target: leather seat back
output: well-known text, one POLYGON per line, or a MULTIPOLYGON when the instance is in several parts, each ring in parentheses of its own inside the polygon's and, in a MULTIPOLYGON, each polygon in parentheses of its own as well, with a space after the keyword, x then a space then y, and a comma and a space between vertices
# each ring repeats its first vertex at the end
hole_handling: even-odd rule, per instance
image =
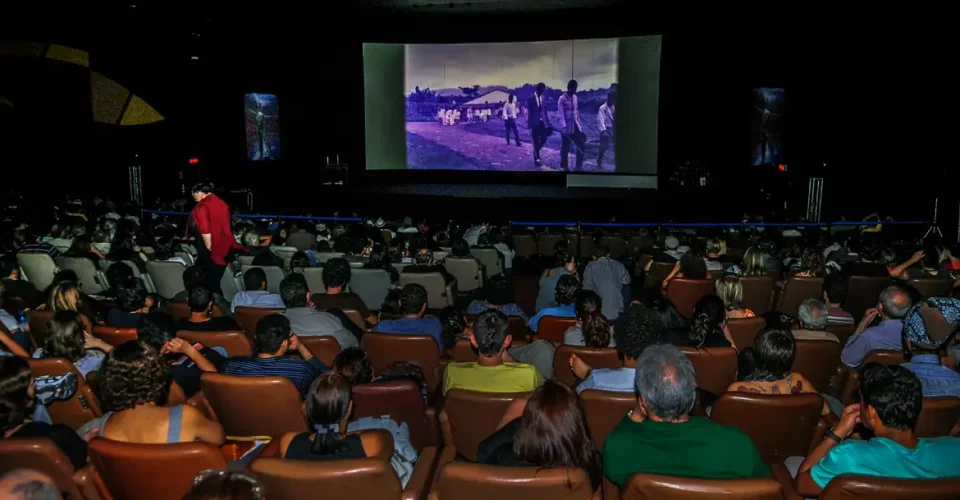
POLYGON ((84 257, 61 257, 58 262, 61 269, 67 269, 72 270, 77 274, 81 288, 86 294, 98 294, 108 289, 109 285, 103 272, 99 270, 91 259, 84 257))
POLYGON ((629 411, 637 407, 638 399, 634 392, 617 392, 588 389, 579 394, 586 413, 588 426, 597 449, 602 451, 607 436, 629 411))
POLYGON ((800 304, 808 298, 822 298, 823 278, 808 278, 792 277, 787 279, 781 292, 778 300, 776 310, 789 315, 793 317, 797 317, 800 304))
POLYGON ((100 339, 113 346, 117 346, 131 340, 137 340, 137 328, 119 328, 103 325, 94 325, 92 335, 100 339))
POLYGON ((271 498, 314 498, 321 497, 326 500, 381 499, 401 499, 402 487, 390 463, 378 458, 349 459, 328 461, 315 461, 287 460, 279 458, 259 458, 250 463, 250 470, 256 474, 271 498))
POLYGON ((757 316, 752 318, 730 319, 727 322, 727 326, 738 350, 743 351, 744 349, 754 347, 756 338, 759 333, 766 326, 764 317, 757 316))
MULTIPOLYGON (((472 291, 483 287, 484 279, 484 275, 479 262, 472 256, 464 258, 450 256, 444 260, 444 265, 447 271, 456 278, 458 289, 461 292, 472 291)), ((401 276, 401 282, 403 282, 403 276, 401 276)))
POLYGON ((0 439, 0 475, 15 469, 26 469, 33 470, 49 475, 64 498, 83 498, 73 478, 75 470, 69 459, 51 440, 42 438, 0 439))
POLYGON ((250 341, 242 331, 197 332, 189 331, 178 331, 176 336, 192 343, 200 343, 207 347, 223 347, 231 357, 238 356, 251 356, 253 352, 253 347, 250 341))
POLYGON ((178 293, 186 289, 182 277, 185 266, 176 262, 154 261, 147 261, 146 268, 160 296, 166 299, 171 299, 178 293))
POLYGON ((236 321, 251 341, 254 339, 257 325, 261 318, 268 315, 282 313, 286 309, 261 308, 245 306, 239 306, 235 308, 234 315, 236 321))
POLYGON ((341 353, 341 348, 336 338, 329 336, 299 336, 298 339, 312 354, 323 362, 327 367, 331 366, 337 354, 341 353))
POLYGON ((48 254, 44 253, 17 253, 16 257, 26 279, 39 291, 43 291, 52 284, 57 270, 56 264, 48 254))
POLYGON ((835 335, 838 339, 840 347, 845 346, 848 339, 852 336, 856 329, 857 325, 853 323, 849 324, 827 325, 826 331, 835 335))
POLYGON ((524 258, 533 256, 536 252, 537 246, 534 236, 530 234, 515 234, 513 237, 513 243, 517 258, 524 258))
POLYGON ((50 403, 47 408, 53 422, 63 424, 75 429, 80 427, 87 422, 102 415, 96 396, 84 378, 76 369, 73 363, 66 359, 60 358, 29 359, 28 361, 31 371, 35 377, 40 376, 57 376, 69 373, 75 373, 77 380, 77 390, 74 396, 66 400, 56 400, 50 403))
POLYGON ((555 350, 554 365, 554 378, 574 388, 576 384, 575 376, 570 367, 569 360, 572 354, 576 354, 580 359, 593 368, 619 368, 623 366, 623 362, 619 357, 618 351, 614 348, 598 348, 579 346, 561 345, 555 350))
MULTIPOLYGON (((454 305, 456 297, 451 295, 452 289, 447 286, 444 276, 439 273, 400 273, 400 285, 404 286, 411 283, 415 283, 422 286, 427 290, 428 296, 428 308, 433 309, 441 309, 449 305, 454 305)), ((458 278, 456 282, 456 287, 462 290, 462 285, 458 278)))
POLYGON ((361 345, 372 365, 375 373, 379 372, 393 361, 414 361, 422 368, 428 388, 432 392, 438 387, 440 380, 438 371, 440 367, 440 349, 435 339, 428 335, 403 335, 376 333, 371 332, 364 335, 361 341, 361 345))
POLYGON ((568 328, 576 325, 576 318, 570 317, 544 316, 540 318, 537 327, 536 338, 540 340, 548 340, 554 342, 563 342, 564 334, 568 328))
POLYGON ((960 477, 928 480, 902 479, 855 475, 842 475, 833 479, 822 492, 819 498, 823 500, 845 500, 855 498, 875 500, 899 500, 908 498, 912 500, 943 500, 956 499, 960 488, 960 477))
MULTIPOLYGON (((563 236, 559 234, 553 234, 550 233, 546 234, 541 234, 538 239, 537 244, 537 253, 547 257, 554 257, 554 247, 556 243, 563 240, 563 236)), ((574 248, 570 249, 570 253, 576 252, 574 248)))
POLYGON ((353 387, 353 401, 354 405, 352 417, 356 419, 367 417, 379 417, 388 414, 396 423, 407 423, 410 433, 410 439, 413 446, 420 450, 427 446, 435 446, 436 429, 430 429, 431 425, 436 425, 436 418, 435 413, 432 423, 427 416, 427 410, 420 387, 417 383, 407 380, 391 380, 357 385, 353 387))
POLYGON ((761 316, 770 310, 772 304, 774 288, 774 280, 767 276, 758 277, 750 276, 744 276, 740 278, 743 288, 742 306, 753 311, 757 316, 761 316))
POLYGON ((349 285, 351 292, 359 296, 369 310, 379 310, 383 302, 387 295, 392 284, 390 275, 385 269, 366 269, 359 268, 351 270, 351 277, 349 285))
POLYGON ((429 498, 437 500, 528 500, 534 498, 556 500, 583 500, 600 497, 600 490, 593 492, 587 473, 581 469, 569 467, 557 468, 523 467, 510 467, 459 462, 452 462, 443 466, 438 473, 436 487, 429 498))
POLYGON ((867 309, 875 307, 879 300, 879 296, 883 289, 892 284, 893 280, 889 277, 850 276, 848 283, 848 290, 847 299, 844 305, 844 310, 853 315, 856 321, 860 320, 867 309))
POLYGON ((489 277, 503 273, 505 265, 499 251, 494 248, 472 248, 470 251, 472 256, 478 260, 484 267, 484 274, 489 277))
POLYGON ((907 282, 922 294, 924 299, 932 297, 949 297, 953 289, 953 280, 940 278, 926 278, 922 279, 912 279, 907 282))
POLYGON ((711 279, 697 279, 675 278, 669 282, 666 292, 666 298, 670 300, 674 305, 679 313, 686 318, 691 318, 696 305, 702 298, 715 293, 715 282, 711 279))
POLYGON ((281 377, 254 377, 223 375, 216 373, 203 373, 201 377, 201 388, 209 404, 228 436, 269 436, 277 440, 288 432, 303 432, 309 430, 308 422, 301 409, 301 394, 289 379, 281 377))
POLYGON ((638 473, 630 476, 623 489, 622 499, 627 500, 655 499, 659 500, 686 499, 694 498, 698 500, 726 500, 730 499, 747 500, 780 500, 783 494, 781 485, 776 480, 769 478, 731 479, 703 479, 687 478, 638 473))
POLYGON ((680 347, 681 351, 691 360, 696 373, 697 387, 717 395, 723 394, 731 383, 736 380, 738 365, 737 351, 731 347, 705 348, 680 347))
POLYGON ((507 408, 514 399, 529 397, 529 393, 488 393, 456 389, 451 389, 446 395, 445 406, 440 417, 441 428, 443 432, 445 446, 454 446, 459 454, 472 461, 476 461, 478 444, 495 431, 507 408))
POLYGON ((945 397, 929 397, 923 398, 922 407, 915 431, 918 437, 930 438, 935 437, 949 436, 951 432, 960 421, 960 399, 950 396, 945 397))
POLYGON ((824 399, 816 393, 774 395, 742 392, 728 392, 721 395, 713 405, 710 419, 715 422, 736 427, 749 436, 766 463, 782 463, 787 456, 804 456, 809 449, 820 419, 824 399))
POLYGON ((842 344, 828 340, 817 340, 797 339, 795 357, 792 371, 799 373, 812 383, 815 389, 819 391, 828 392, 831 385, 831 379, 835 374, 840 362, 840 355, 842 348, 842 344))

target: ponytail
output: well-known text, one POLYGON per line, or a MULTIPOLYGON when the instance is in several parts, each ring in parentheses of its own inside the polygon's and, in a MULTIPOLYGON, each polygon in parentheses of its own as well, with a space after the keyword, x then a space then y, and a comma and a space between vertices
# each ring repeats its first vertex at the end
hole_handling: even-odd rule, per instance
POLYGON ((592 310, 583 315, 582 320, 582 328, 585 346, 599 348, 604 348, 609 347, 611 338, 609 322, 600 311, 592 310))
POLYGON ((316 426, 315 434, 311 449, 311 454, 328 455, 335 455, 340 453, 347 448, 346 442, 337 430, 333 430, 326 426, 316 426))

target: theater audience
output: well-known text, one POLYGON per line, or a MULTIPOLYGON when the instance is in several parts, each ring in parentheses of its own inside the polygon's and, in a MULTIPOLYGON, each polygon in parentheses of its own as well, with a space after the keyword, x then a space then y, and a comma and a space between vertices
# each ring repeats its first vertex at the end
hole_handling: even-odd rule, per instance
POLYGON ((798 309, 798 314, 801 330, 790 330, 795 339, 812 340, 827 340, 839 343, 839 339, 832 333, 825 331, 828 324, 828 309, 825 303, 815 298, 808 298, 801 303, 798 309))
POLYGON ((496 275, 487 278, 484 284, 483 290, 484 294, 484 300, 474 300, 467 307, 466 314, 475 315, 480 313, 488 309, 497 309, 509 317, 517 317, 521 318, 526 322, 528 319, 525 313, 515 302, 514 295, 514 291, 510 280, 503 275, 496 275))
POLYGON ((91 238, 87 235, 82 235, 73 239, 70 248, 64 253, 64 257, 77 258, 84 258, 88 259, 93 263, 95 267, 99 269, 100 261, 106 257, 93 245, 91 238))
POLYGON ((36 403, 36 383, 26 359, 19 356, 0 356, 0 423, 2 427, 4 439, 30 438, 35 439, 48 439, 69 459, 74 468, 79 469, 87 463, 87 443, 70 427, 60 424, 50 424, 32 420, 36 403))
POLYGON ((335 338, 342 349, 358 346, 358 338, 345 326, 345 322, 340 318, 328 312, 318 311, 313 308, 307 286, 301 275, 289 275, 280 282, 280 294, 287 310, 282 314, 289 319, 290 326, 297 335, 306 336, 329 336, 335 338))
POLYGON ((23 224, 14 231, 14 247, 17 253, 31 254, 44 253, 48 255, 55 260, 60 256, 60 252, 53 246, 45 242, 39 241, 38 237, 31 232, 30 228, 23 224))
MULTIPOLYGON (((476 318, 470 337, 471 343, 479 352, 477 362, 453 362, 448 365, 445 373, 443 389, 444 394, 451 389, 464 389, 485 392, 530 392, 543 383, 543 378, 533 365, 514 362, 512 355, 508 350, 512 342, 512 337, 508 332, 508 319, 499 311, 490 310, 482 313, 476 318)), ((528 349, 544 342, 536 342, 524 347, 528 349)), ((549 359, 552 364, 552 351, 549 359)))
POLYGON ((143 316, 137 330, 137 339, 160 353, 163 358, 170 380, 182 390, 185 398, 190 398, 200 391, 200 376, 203 371, 216 371, 218 366, 225 358, 227 351, 219 347, 211 348, 201 346, 198 350, 190 343, 176 337, 177 332, 172 317, 165 312, 157 311, 143 316))
POLYGON ((126 230, 118 230, 111 243, 110 250, 104 257, 108 260, 114 262, 131 261, 137 266, 140 272, 145 273, 146 269, 145 263, 147 259, 140 251, 139 247, 135 243, 133 234, 126 230))
POLYGON ((119 306, 108 311, 106 317, 107 322, 110 326, 118 328, 136 328, 143 314, 149 313, 153 306, 153 298, 147 295, 140 281, 133 277, 119 284, 117 290, 117 298, 119 306))
POLYGON ((803 250, 799 261, 796 261, 792 269, 794 277, 806 278, 823 277, 826 275, 826 270, 823 255, 814 248, 810 247, 803 250))
POLYGON ((360 313, 366 323, 370 325, 376 325, 378 320, 376 316, 367 307, 363 301, 358 295, 346 291, 346 287, 351 278, 351 266, 344 258, 335 258, 327 261, 324 265, 322 272, 322 277, 326 290, 326 294, 313 294, 312 299, 316 309, 324 310, 334 308, 342 310, 354 310, 360 313))
POLYGON ((702 298, 695 306, 689 328, 685 331, 673 332, 668 332, 667 342, 680 347, 736 347, 726 325, 726 311, 722 300, 714 295, 709 295, 702 298))
POLYGON ((556 296, 557 283, 562 276, 575 274, 577 270, 576 258, 572 255, 564 248, 555 250, 556 266, 553 268, 545 270, 540 278, 538 295, 536 299, 536 310, 540 311, 547 308, 557 307, 556 296))
POLYGON ((730 275, 717 279, 715 287, 716 293, 722 300, 726 308, 726 319, 735 319, 755 317, 755 312, 742 306, 743 294, 743 285, 741 279, 735 275, 730 275))
POLYGON ((927 251, 918 251, 908 260, 890 270, 890 275, 903 280, 918 279, 952 279, 949 273, 943 269, 940 263, 940 255, 936 248, 932 248, 927 251), (920 267, 913 267, 919 263, 920 267))
POLYGON ((252 267, 244 272, 243 277, 244 290, 236 293, 231 302, 230 309, 233 313, 238 306, 261 308, 273 308, 280 309, 285 307, 281 295, 272 293, 267 290, 268 284, 266 273, 261 267, 252 267))
POLYGON ((425 248, 420 248, 413 258, 413 263, 403 268, 402 274, 414 274, 437 273, 443 275, 446 283, 449 284, 453 282, 455 278, 448 272, 443 264, 435 263, 433 257, 433 252, 425 248))
POLYGON ((285 315, 271 314, 259 320, 254 341, 254 355, 249 357, 232 357, 225 361, 219 371, 224 374, 243 376, 279 376, 289 379, 303 395, 315 378, 327 370, 327 367, 308 350, 291 330, 291 323, 285 315), (301 358, 289 356, 287 351, 296 351, 301 358))
POLYGON ((581 290, 581 286, 580 282, 575 275, 564 275, 557 281, 555 294, 554 298, 557 306, 542 309, 529 320, 528 326, 533 332, 537 332, 540 319, 545 316, 564 317, 576 317, 575 305, 574 303, 581 290))
POLYGON ((926 310, 928 315, 939 314, 948 324, 960 321, 960 301, 955 299, 931 298, 910 307, 904 319, 903 337, 906 362, 902 365, 914 373, 921 381, 923 397, 960 397, 960 374, 953 369, 942 365, 940 361, 940 354, 944 345, 950 338, 950 328, 940 332, 935 328, 926 328, 922 310, 926 310))
POLYGON ((956 476, 960 468, 960 439, 952 437, 917 438, 915 430, 922 407, 923 397, 920 380, 908 368, 870 363, 861 370, 860 383, 860 404, 847 405, 839 422, 796 468, 799 457, 789 457, 785 463, 788 468, 796 470, 796 490, 806 496, 816 496, 836 477, 845 474, 853 474, 900 479, 930 479, 956 476), (875 437, 866 440, 849 438, 858 423, 872 431, 875 437))
POLYGON ((379 242, 373 244, 368 261, 364 263, 363 268, 368 269, 382 269, 388 272, 391 283, 397 283, 399 280, 399 271, 392 264, 389 253, 389 248, 385 245, 379 242))
POLYGON ((263 239, 257 229, 249 229, 243 235, 241 239, 241 243, 247 250, 249 255, 253 257, 252 265, 257 266, 274 266, 283 268, 283 259, 273 253, 269 248, 271 240, 270 238, 263 239))
POLYGON ((736 428, 717 424, 703 417, 690 417, 696 398, 696 382, 694 368, 689 359, 673 345, 650 346, 637 358, 636 387, 639 396, 636 409, 630 411, 609 434, 605 442, 603 455, 605 476, 613 483, 622 487, 632 473, 645 473, 693 478, 730 479, 768 477, 772 474, 748 436, 736 428))
POLYGON ((357 347, 350 347, 340 352, 336 355, 330 368, 331 371, 340 374, 348 383, 351 387, 361 384, 371 383, 374 379, 374 375, 371 363, 363 350, 357 347))
MULTIPOLYGON (((93 331, 93 326, 90 319, 92 315, 86 314, 89 309, 89 305, 84 303, 81 298, 82 296, 77 281, 69 281, 66 280, 57 282, 52 286, 46 306, 47 310, 54 313, 61 311, 73 311, 81 313, 81 319, 84 325, 84 330, 89 333, 93 331)), ((75 273, 72 277, 76 278, 75 273)))
POLYGON ((600 488, 603 476, 601 456, 593 442, 587 423, 584 408, 575 392, 560 382, 549 379, 527 399, 517 399, 509 408, 497 431, 479 443, 477 453, 477 463, 506 466, 550 468, 565 467, 576 467, 585 470, 595 491, 600 488))
POLYGON ((457 341, 463 338, 469 338, 469 332, 467 332, 468 324, 462 312, 458 309, 452 306, 447 306, 438 313, 437 318, 441 324, 443 329, 442 334, 443 346, 445 350, 453 349, 457 341))
POLYGON ((198 285, 191 290, 188 301, 190 312, 190 318, 179 318, 176 323, 177 330, 181 330, 201 332, 232 331, 242 330, 234 319, 228 316, 213 316, 214 294, 206 285, 198 285))
POLYGON ((601 296, 603 303, 603 315, 611 321, 615 320, 623 309, 625 304, 629 302, 630 293, 631 275, 624 265, 618 261, 611 258, 609 249, 603 245, 596 245, 594 249, 593 261, 587 264, 583 276, 583 288, 597 292, 601 296))
POLYGON ((403 316, 399 319, 385 320, 376 324, 372 332, 402 335, 429 335, 437 341, 438 348, 443 349, 443 327, 436 317, 425 317, 428 299, 427 290, 422 286, 415 283, 404 285, 400 295, 400 311, 403 316))
POLYGON ((891 286, 886 288, 881 292, 877 306, 866 311, 854 334, 850 337, 841 353, 841 359, 844 364, 853 367, 859 366, 868 354, 874 350, 902 350, 901 332, 903 328, 903 323, 902 319, 911 305, 910 297, 903 289, 897 286, 891 286), (879 323, 873 326, 874 321, 879 319, 879 323))
MULTIPOLYGON (((661 288, 666 290, 670 281, 675 278, 696 279, 705 279, 709 277, 705 262, 702 256, 693 251, 687 251, 684 254, 661 284, 661 288)), ((648 263, 647 271, 653 265, 648 263)))
POLYGON ((0 283, 3 287, 2 298, 6 299, 15 297, 24 301, 27 307, 33 308, 38 305, 38 293, 36 287, 31 283, 21 279, 19 263, 14 255, 4 255, 0 260, 0 276, 2 276, 0 283))
POLYGON ((71 361, 82 375, 86 376, 91 372, 99 369, 103 361, 105 354, 112 350, 113 346, 96 337, 84 332, 82 319, 80 314, 74 311, 59 311, 53 315, 47 325, 47 334, 44 345, 36 350, 32 355, 33 359, 53 358, 63 358, 71 361))
POLYGON ((313 267, 313 263, 305 251, 296 251, 290 258, 288 266, 289 273, 303 273, 305 269, 313 267))
POLYGON ((706 252, 704 258, 705 265, 707 271, 723 271, 724 268, 722 263, 718 260, 722 249, 722 244, 720 240, 716 238, 707 239, 706 246, 706 252))
POLYGON ((675 236, 669 235, 664 240, 664 251, 656 252, 652 255, 652 262, 669 263, 673 263, 679 261, 683 256, 685 252, 680 250, 680 242, 675 236))
POLYGON ((727 273, 742 276, 767 276, 767 268, 765 264, 763 253, 759 247, 755 246, 751 246, 744 254, 741 265, 734 264, 726 270, 727 273))
POLYGON ((150 257, 151 260, 162 262, 173 262, 186 266, 191 265, 181 256, 177 256, 175 248, 176 238, 171 230, 164 229, 157 232, 154 244, 154 252, 150 257))
POLYGON ((860 251, 860 242, 852 238, 847 243, 847 249, 846 259, 842 255, 838 257, 832 254, 827 258, 829 266, 836 268, 839 265, 842 275, 846 277, 856 276, 879 277, 886 277, 890 276, 890 272, 883 260, 883 253, 881 249, 873 247, 860 251))
MULTIPOLYGON (((198 286, 206 284, 206 272, 199 266, 189 266, 182 272, 182 278, 184 283, 185 289, 175 294, 171 300, 176 301, 184 302, 188 301, 191 290, 198 286)), ((213 294, 214 302, 226 316, 228 311, 232 312, 231 302, 226 300, 223 296, 215 292, 213 294)))
POLYGON ((575 305, 577 324, 568 328, 564 334, 564 344, 569 345, 593 347, 597 348, 616 347, 616 342, 612 335, 613 328, 602 313, 602 298, 596 293, 589 290, 583 290, 578 294, 575 305))
POLYGON ((828 325, 854 325, 855 321, 852 315, 843 309, 843 305, 847 297, 848 287, 847 280, 839 276, 833 275, 828 277, 824 280, 823 291, 823 299, 828 307, 827 322, 828 325))
POLYGON ((513 267, 513 262, 516 253, 514 249, 509 246, 507 242, 510 237, 503 232, 499 227, 490 228, 488 235, 492 246, 498 250, 504 258, 504 266, 507 274, 510 275, 513 267))

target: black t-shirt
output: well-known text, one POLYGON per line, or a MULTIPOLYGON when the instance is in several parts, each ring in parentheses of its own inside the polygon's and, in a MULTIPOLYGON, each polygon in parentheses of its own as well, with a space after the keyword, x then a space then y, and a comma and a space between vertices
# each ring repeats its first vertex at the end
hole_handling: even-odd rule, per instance
POLYGON ((478 444, 477 457, 477 463, 504 466, 524 467, 533 465, 522 458, 513 450, 513 443, 517 433, 521 426, 521 418, 516 418, 483 440, 478 444))
POLYGON ((211 317, 208 321, 200 322, 193 322, 185 318, 181 318, 176 321, 175 326, 177 331, 213 332, 222 331, 235 331, 241 329, 237 323, 231 318, 226 316, 220 316, 218 317, 211 317))
POLYGON ((53 442, 69 459, 76 470, 87 464, 87 443, 71 428, 62 424, 49 424, 37 422, 29 422, 21 427, 8 438, 46 438, 53 442))
MULTIPOLYGON (((185 359, 182 363, 169 366, 168 371, 171 382, 176 382, 182 389, 187 399, 200 391, 200 380, 202 371, 191 359, 185 359)), ((198 351, 211 362, 215 367, 219 371, 227 358, 211 348, 203 347, 198 351)))

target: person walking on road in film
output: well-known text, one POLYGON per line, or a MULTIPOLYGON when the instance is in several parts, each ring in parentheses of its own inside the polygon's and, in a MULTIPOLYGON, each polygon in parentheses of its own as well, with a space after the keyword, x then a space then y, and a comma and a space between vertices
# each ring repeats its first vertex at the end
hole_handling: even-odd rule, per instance
POLYGON ((505 126, 507 146, 510 144, 510 139, 511 131, 512 129, 515 139, 516 146, 520 146, 519 132, 516 121, 518 114, 518 105, 516 101, 516 97, 512 94, 510 94, 507 101, 504 106, 503 111, 503 115, 505 126))
POLYGON ((568 158, 572 141, 576 152, 576 165, 574 170, 581 170, 584 158, 585 136, 580 118, 576 93, 578 86, 577 80, 569 80, 567 87, 567 92, 561 95, 558 101, 558 110, 559 126, 562 138, 561 149, 561 165, 562 170, 568 170, 568 158))
POLYGON ((534 95, 529 98, 527 102, 528 116, 528 125, 531 135, 531 140, 533 145, 535 165, 539 167, 541 164, 540 151, 546 142, 549 134, 550 123, 546 107, 546 101, 544 96, 545 84, 541 82, 537 84, 534 95))
POLYGON ((606 101, 599 109, 598 114, 598 121, 600 132, 600 136, 599 151, 597 161, 597 168, 601 170, 604 155, 611 143, 614 139, 615 107, 617 99, 617 92, 612 90, 608 93, 606 101))

